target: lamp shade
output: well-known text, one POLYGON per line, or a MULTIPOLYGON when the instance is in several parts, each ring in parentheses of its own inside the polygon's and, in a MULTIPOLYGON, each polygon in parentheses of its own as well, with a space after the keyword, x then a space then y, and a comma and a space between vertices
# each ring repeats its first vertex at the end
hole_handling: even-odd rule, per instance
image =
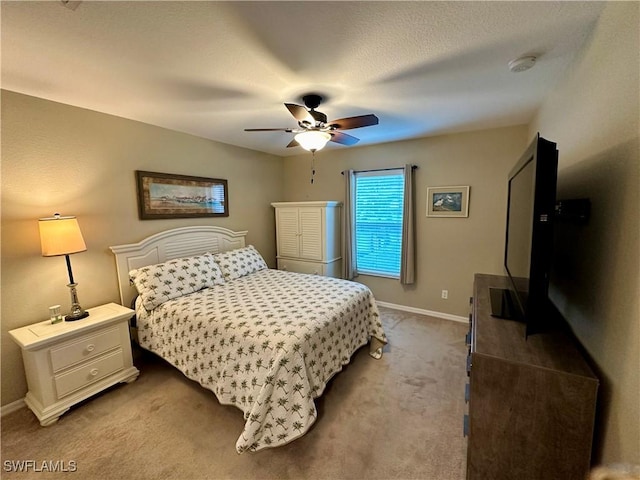
POLYGON ((39 226, 42 255, 46 257, 71 254, 81 252, 87 250, 84 240, 75 216, 71 216, 63 217, 57 214, 53 217, 39 219, 39 226))
POLYGON ((330 134, 326 132, 317 130, 310 130, 298 134, 294 137, 297 142, 300 146, 306 150, 314 152, 322 149, 331 138, 330 134))

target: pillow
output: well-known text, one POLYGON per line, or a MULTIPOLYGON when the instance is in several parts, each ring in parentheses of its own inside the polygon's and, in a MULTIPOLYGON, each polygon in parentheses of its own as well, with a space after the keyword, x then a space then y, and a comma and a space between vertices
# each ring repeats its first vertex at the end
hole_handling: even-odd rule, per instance
POLYGON ((251 244, 249 246, 225 252, 217 253, 214 256, 215 259, 222 271, 225 281, 233 280, 257 271, 268 268, 263 258, 257 250, 251 244))
POLYGON ((151 310, 169 300, 206 288, 224 283, 224 278, 221 271, 212 254, 206 253, 202 255, 175 259, 162 263, 143 267, 129 272, 130 279, 138 291, 141 300, 146 310, 151 310))

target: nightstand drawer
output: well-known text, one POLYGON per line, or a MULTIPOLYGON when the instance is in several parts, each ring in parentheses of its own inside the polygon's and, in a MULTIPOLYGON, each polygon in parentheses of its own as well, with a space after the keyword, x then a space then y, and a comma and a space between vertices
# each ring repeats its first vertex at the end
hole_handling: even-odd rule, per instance
POLYGON ((55 348, 52 348, 50 352, 53 371, 57 372, 65 368, 96 356, 111 349, 119 347, 121 343, 120 333, 117 326, 93 335, 89 335, 55 348))
POLYGON ((123 352, 121 349, 112 353, 106 355, 94 361, 90 362, 68 372, 56 376, 54 381, 58 398, 60 398, 71 393, 124 368, 124 359, 123 352))

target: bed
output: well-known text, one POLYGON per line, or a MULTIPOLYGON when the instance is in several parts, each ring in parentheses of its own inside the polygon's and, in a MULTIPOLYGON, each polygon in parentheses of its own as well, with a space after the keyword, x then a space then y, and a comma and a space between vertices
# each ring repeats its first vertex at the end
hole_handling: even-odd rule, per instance
POLYGON ((116 259, 119 287, 123 305, 135 304, 139 345, 163 358, 189 378, 213 392, 221 403, 237 406, 244 413, 245 425, 236 443, 237 453, 284 445, 305 434, 318 417, 314 400, 322 394, 329 380, 347 364, 356 350, 368 343, 370 356, 380 359, 386 339, 373 295, 367 287, 359 283, 332 278, 269 269, 255 247, 245 245, 246 231, 236 232, 219 227, 180 227, 154 235, 138 243, 111 247, 116 259))

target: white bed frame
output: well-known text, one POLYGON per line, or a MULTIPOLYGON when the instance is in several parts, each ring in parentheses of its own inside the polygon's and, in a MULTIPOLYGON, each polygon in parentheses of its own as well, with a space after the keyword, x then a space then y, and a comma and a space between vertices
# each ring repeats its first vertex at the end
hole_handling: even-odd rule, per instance
POLYGON ((207 252, 216 253, 244 247, 247 231, 233 231, 222 227, 212 226, 192 226, 172 229, 152 235, 136 243, 109 247, 115 255, 121 304, 128 308, 137 294, 136 288, 129 283, 129 271, 149 265, 160 263, 177 258, 198 255, 207 252))

